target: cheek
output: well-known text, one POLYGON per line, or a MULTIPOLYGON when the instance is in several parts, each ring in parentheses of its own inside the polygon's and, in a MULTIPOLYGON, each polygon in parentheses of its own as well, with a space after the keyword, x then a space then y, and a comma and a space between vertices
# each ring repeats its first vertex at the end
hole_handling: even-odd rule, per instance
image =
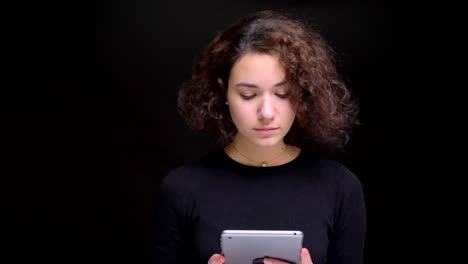
POLYGON ((230 111, 232 119, 237 123, 244 123, 248 122, 249 117, 251 114, 248 108, 243 105, 235 104, 237 103, 233 102, 230 105, 230 111))
POLYGON ((293 121, 294 122, 296 115, 292 108, 288 108, 287 113, 285 117, 286 117, 286 120, 284 121, 288 122, 289 125, 292 125, 293 121))
POLYGON ((281 106, 281 112, 283 112, 285 117, 288 119, 293 118, 295 117, 295 113, 291 103, 289 102, 287 102, 281 106))

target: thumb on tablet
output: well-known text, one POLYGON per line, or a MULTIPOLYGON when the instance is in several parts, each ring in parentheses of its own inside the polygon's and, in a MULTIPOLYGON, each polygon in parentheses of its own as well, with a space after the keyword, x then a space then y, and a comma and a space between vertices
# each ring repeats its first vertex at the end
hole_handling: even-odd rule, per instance
POLYGON ((209 260, 208 259, 208 264, 223 264, 225 260, 224 256, 223 256, 219 254, 214 254, 214 256, 213 254, 209 260))
POLYGON ((301 257, 301 262, 299 263, 304 264, 313 264, 309 251, 305 248, 302 248, 300 253, 301 257))

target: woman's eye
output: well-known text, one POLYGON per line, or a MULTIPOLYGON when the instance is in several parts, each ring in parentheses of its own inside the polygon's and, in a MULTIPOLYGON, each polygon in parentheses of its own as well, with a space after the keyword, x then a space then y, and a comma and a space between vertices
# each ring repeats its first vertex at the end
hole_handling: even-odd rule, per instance
POLYGON ((248 100, 249 100, 255 97, 255 94, 242 94, 240 95, 243 99, 248 100))
POLYGON ((289 97, 289 93, 277 93, 276 96, 281 97, 279 98, 285 99, 289 97))

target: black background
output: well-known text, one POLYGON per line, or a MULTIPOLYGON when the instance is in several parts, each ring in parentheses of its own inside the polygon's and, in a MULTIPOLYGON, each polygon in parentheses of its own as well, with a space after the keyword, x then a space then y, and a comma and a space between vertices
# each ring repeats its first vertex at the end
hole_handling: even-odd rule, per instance
MULTIPOLYGON (((9 169, 2 185, 4 211, 2 236, 8 244, 4 251, 13 264, 30 258, 63 263, 148 263, 150 254, 151 218, 159 181, 168 170, 203 155, 214 147, 214 142, 204 135, 189 130, 177 114, 176 97, 179 84, 190 77, 193 60, 215 34, 238 17, 250 12, 265 9, 285 9, 321 27, 322 33, 337 53, 340 72, 360 102, 362 124, 355 132, 344 152, 335 158, 348 166, 360 179, 365 191, 368 215, 368 226, 366 246, 366 263, 412 263, 438 251, 429 251, 435 231, 427 219, 433 216, 435 202, 429 197, 435 190, 433 173, 437 171, 436 166, 428 168, 429 158, 438 146, 436 140, 428 135, 442 118, 434 106, 431 72, 426 70, 433 61, 426 51, 430 42, 426 42, 428 21, 421 6, 414 10, 392 2, 376 1, 372 3, 315 1, 189 1, 103 1, 84 3, 58 3, 42 6, 34 16, 39 18, 26 23, 27 31, 13 29, 14 35, 25 35, 14 67, 24 67, 16 81, 32 80, 36 85, 27 85, 29 92, 14 90, 13 95, 21 99, 5 111, 4 125, 8 135, 5 163, 9 169), (47 87, 46 101, 38 90, 39 84, 47 87), (24 63, 24 56, 32 63, 24 63)), ((7 106, 9 96, 2 98, 7 106)))

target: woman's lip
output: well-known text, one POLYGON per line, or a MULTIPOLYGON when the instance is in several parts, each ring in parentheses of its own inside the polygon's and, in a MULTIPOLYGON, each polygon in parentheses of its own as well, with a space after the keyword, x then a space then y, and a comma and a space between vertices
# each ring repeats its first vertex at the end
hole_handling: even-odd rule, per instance
POLYGON ((260 135, 265 136, 270 136, 276 134, 277 134, 277 130, 280 128, 255 128, 254 131, 260 135))
POLYGON ((255 130, 260 131, 272 131, 277 129, 279 128, 255 128, 255 130))

